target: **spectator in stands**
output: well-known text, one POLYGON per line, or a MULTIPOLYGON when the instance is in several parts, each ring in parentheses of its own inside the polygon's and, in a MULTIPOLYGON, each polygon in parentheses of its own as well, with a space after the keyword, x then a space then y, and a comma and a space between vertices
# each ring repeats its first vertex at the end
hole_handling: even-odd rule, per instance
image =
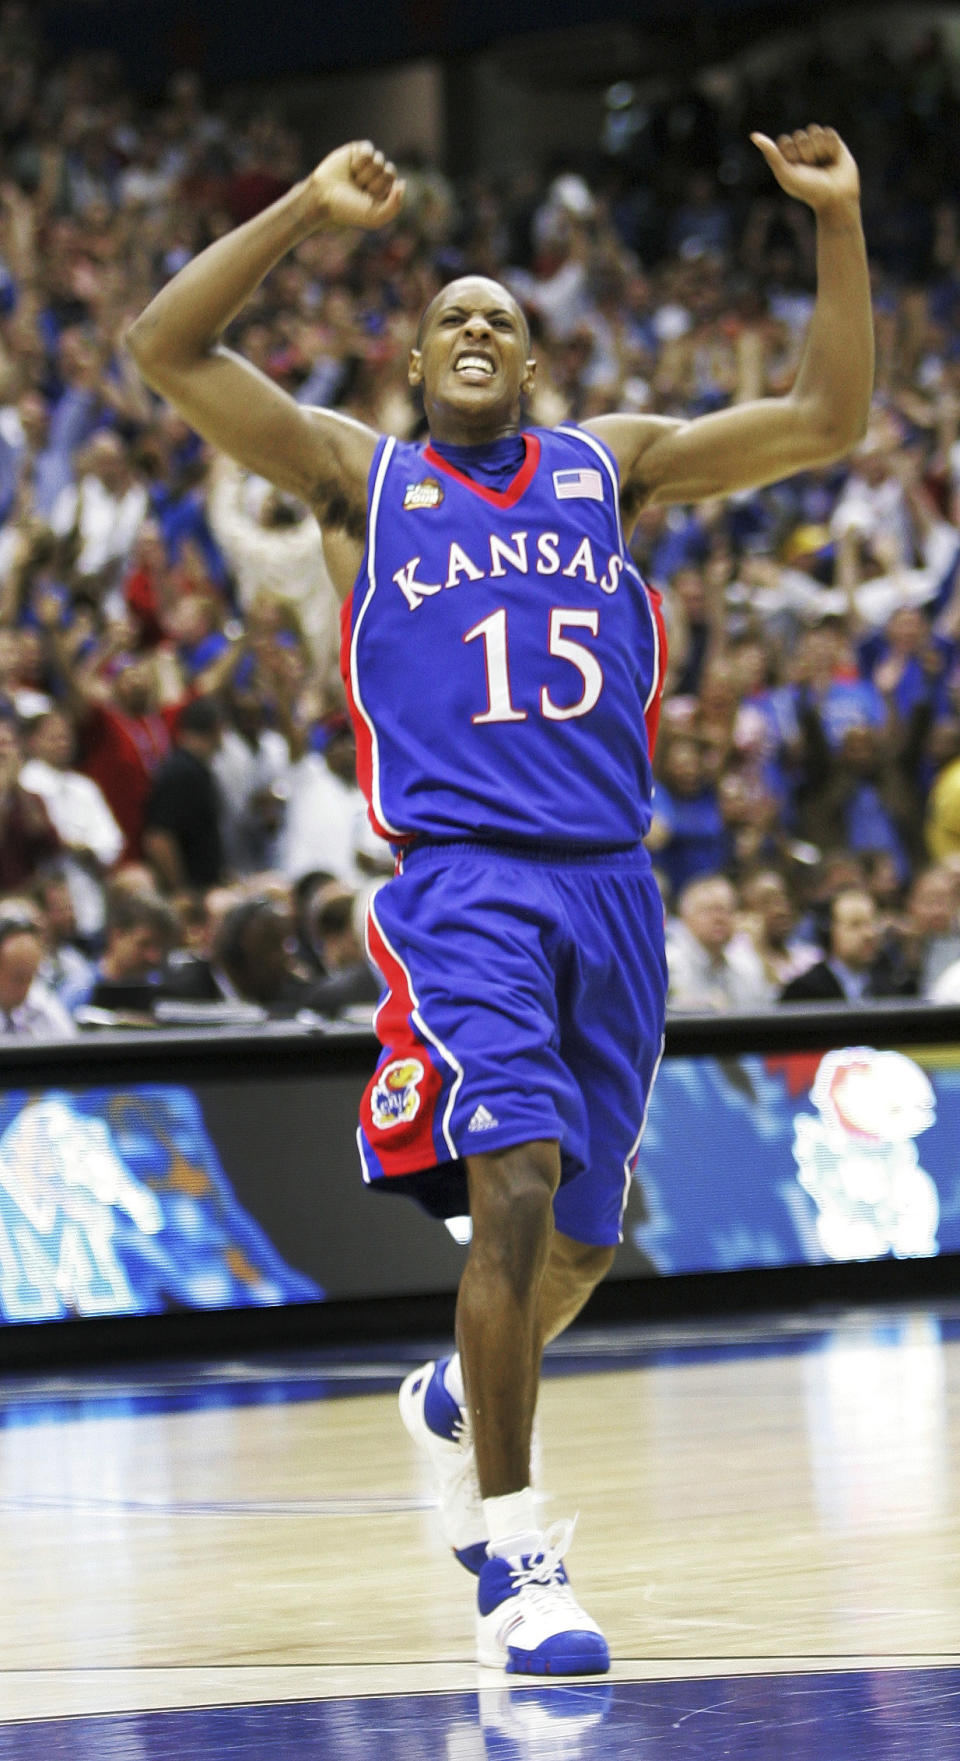
POLYGON ((776 994, 764 974, 759 954, 745 938, 736 938, 736 893, 730 881, 718 873, 689 882, 679 896, 676 919, 668 920, 666 944, 669 976, 668 1009, 675 1011, 702 1011, 761 1010, 776 994))
POLYGON ((314 870, 303 874, 291 888, 291 899, 298 956, 311 976, 315 977, 326 972, 316 941, 314 922, 314 906, 317 899, 332 883, 338 890, 342 890, 342 883, 337 882, 335 876, 324 870, 314 870))
POLYGON ((63 844, 41 797, 24 787, 21 781, 23 753, 17 722, 13 716, 0 712, 0 893, 12 892, 30 886, 44 863, 59 855, 63 844))
POLYGON ((785 984, 818 961, 822 952, 815 944, 804 938, 798 927, 797 916, 784 875, 774 868, 765 868, 757 871, 742 882, 740 889, 739 937, 746 936, 760 960, 764 976, 774 995, 778 994, 785 984))
POLYGON ((814 944, 820 952, 828 945, 829 925, 833 899, 844 889, 869 890, 863 860, 847 850, 835 848, 822 853, 812 846, 800 845, 808 854, 808 862, 797 869, 797 887, 800 918, 798 929, 804 941, 814 944))
POLYGON ((79 768, 98 785, 125 838, 120 860, 134 861, 140 858, 144 811, 153 774, 170 750, 178 705, 160 706, 157 673, 152 658, 118 653, 103 671, 99 654, 82 659, 77 656, 71 634, 62 624, 62 606, 50 596, 43 601, 42 615, 56 682, 78 732, 79 768))
MULTIPOLYGON (((10 625, 17 625, 16 677, 18 685, 23 685, 23 637, 28 630, 37 639, 36 603, 44 594, 53 593, 63 608, 69 597, 61 563, 60 546, 48 526, 15 507, 7 524, 0 532, 0 613, 9 634, 14 634, 10 625)), ((46 661, 40 644, 41 665, 46 661)))
POLYGON ((153 651, 165 638, 164 617, 173 587, 167 547, 159 522, 152 516, 142 522, 131 556, 130 565, 123 582, 123 599, 134 632, 135 650, 140 651, 153 651))
POLYGON ((202 574, 202 562, 195 558, 199 562, 200 579, 186 582, 164 617, 164 636, 174 645, 170 658, 175 664, 184 691, 191 689, 200 675, 229 649, 229 640, 224 631, 225 616, 217 592, 202 574))
POLYGON ((694 728, 701 750, 701 760, 704 779, 709 784, 715 784, 735 755, 734 733, 740 694, 736 663, 733 656, 725 652, 718 652, 706 662, 697 699, 694 728))
POLYGON ((312 897, 309 918, 311 937, 323 974, 312 985, 310 1007, 325 1015, 336 1016, 348 1007, 367 1005, 372 1010, 382 990, 382 983, 365 956, 362 933, 358 920, 362 918, 364 896, 343 887, 334 879, 316 889, 312 897))
POLYGON ((867 723, 854 723, 844 730, 835 749, 828 741, 818 708, 809 701, 802 710, 803 749, 800 759, 801 782, 797 789, 798 825, 802 835, 820 848, 844 847, 858 854, 883 851, 890 857, 901 885, 908 878, 912 864, 922 854, 922 801, 919 785, 920 743, 905 736, 898 746, 894 728, 884 732, 867 723))
MULTIPOLYGON (((665 604, 668 627, 668 691, 671 695, 696 697, 710 650, 717 638, 718 609, 707 598, 702 568, 684 559, 672 575, 665 604)), ((650 575, 655 568, 650 564, 650 575)))
POLYGON ((872 681, 900 720, 905 722, 918 703, 930 704, 931 717, 950 713, 948 682, 957 659, 957 646, 953 640, 938 634, 920 607, 903 603, 890 616, 883 627, 872 635, 863 637, 858 644, 858 661, 862 675, 872 681))
POLYGON ((646 840, 656 867, 664 876, 675 898, 692 879, 722 871, 731 850, 714 785, 707 779, 700 742, 692 737, 667 730, 658 760, 651 827, 646 840))
POLYGON ((785 985, 781 992, 783 1002, 836 1001, 859 1002, 868 999, 910 994, 911 981, 898 972, 889 951, 881 948, 881 923, 875 902, 870 893, 863 889, 845 888, 833 898, 830 911, 828 947, 823 957, 785 985))
POLYGON ((61 1001, 39 976, 44 950, 43 931, 39 920, 26 901, 8 900, 0 903, 0 1035, 42 1040, 68 1038, 74 1034, 75 1026, 61 1001))
POLYGON ((49 403, 41 391, 30 388, 23 391, 15 402, 0 408, 0 510, 5 518, 19 505, 26 503, 34 515, 48 522, 58 498, 72 481, 72 463, 69 451, 62 445, 51 445, 49 403))
POLYGON ((280 844, 280 868, 294 882, 303 874, 319 869, 330 872, 348 888, 358 884, 357 852, 366 816, 366 805, 356 782, 356 746, 352 728, 346 716, 338 713, 327 718, 314 732, 314 749, 306 752, 292 766, 288 774, 286 820, 280 844))
POLYGON ((133 475, 128 448, 116 431, 100 430, 88 442, 85 463, 78 482, 62 491, 52 511, 51 524, 55 534, 67 543, 72 561, 72 574, 76 585, 98 598, 118 583, 122 568, 130 558, 138 531, 149 507, 146 489, 133 475))
POLYGON ((792 663, 792 696, 797 720, 803 722, 805 716, 815 715, 817 726, 831 751, 838 750, 848 728, 868 726, 884 728, 887 722, 887 707, 880 693, 871 682, 857 676, 852 652, 843 623, 828 617, 802 636, 792 663))
POLYGON ((225 912, 240 900, 234 889, 218 888, 205 893, 185 889, 169 901, 177 925, 177 945, 170 948, 162 975, 161 987, 164 1000, 174 999, 190 1003, 221 1002, 228 994, 214 971, 212 953, 217 928, 225 912))
POLYGON ((63 986, 62 997, 73 1016, 84 1007, 120 1012, 149 1013, 160 993, 164 962, 175 940, 175 921, 169 907, 158 894, 132 890, 124 885, 113 885, 107 894, 104 950, 90 978, 82 985, 63 986))
POLYGON ((311 1005, 313 985, 297 958, 292 916, 275 898, 261 894, 247 897, 228 910, 216 935, 212 961, 226 996, 257 1004, 275 1016, 292 1016, 311 1005))
POLYGON ((960 960, 960 875, 946 863, 929 865, 916 875, 908 891, 901 927, 902 960, 905 970, 914 975, 917 995, 929 999, 934 995, 938 981, 948 968, 960 960))
POLYGON ((78 934, 87 941, 96 937, 103 928, 103 879, 119 858, 124 838, 97 783, 72 767, 75 751, 75 730, 66 711, 50 707, 26 723, 26 748, 29 756, 20 774, 23 786, 42 797, 63 846, 61 869, 71 893, 78 934))
POLYGON ((229 564, 234 579, 241 608, 246 611, 265 590, 295 608, 311 650, 318 676, 325 677, 339 653, 339 605, 325 564, 320 528, 305 508, 283 496, 262 480, 247 478, 231 460, 219 455, 214 462, 207 506, 211 528, 229 564))
POLYGON ((91 983, 95 964, 81 945, 66 865, 62 861, 42 870, 32 890, 32 898, 39 912, 44 934, 44 952, 39 974, 44 983, 61 998, 65 992, 75 995, 91 983))
POLYGON ((221 744, 212 762, 222 805, 224 849, 228 870, 239 877, 275 867, 284 818, 291 758, 288 740, 279 728, 269 723, 267 682, 261 682, 261 664, 251 652, 244 655, 229 687, 223 692, 224 724, 221 744))
POLYGON ((163 701, 159 661, 151 654, 141 655, 124 650, 109 655, 99 644, 88 655, 78 654, 76 626, 65 623, 63 604, 52 592, 43 596, 36 609, 46 636, 46 652, 56 690, 76 725, 79 747, 78 767, 98 785, 124 835, 121 862, 139 861, 146 805, 154 774, 172 750, 173 732, 185 703, 194 695, 212 694, 223 686, 240 658, 240 642, 232 641, 196 679, 191 693, 163 701))
POLYGON ((222 739, 223 719, 219 703, 212 697, 197 697, 185 705, 179 716, 173 749, 154 775, 145 808, 142 847, 162 890, 170 894, 185 887, 202 891, 217 885, 225 877, 220 795, 212 767, 222 739))
POLYGON ((901 478, 896 468, 897 429, 894 423, 876 421, 855 454, 852 471, 833 512, 830 528, 835 539, 853 530, 877 549, 885 547, 892 559, 901 564, 912 562, 915 535, 901 478))
POLYGON ((717 784, 716 795, 727 846, 724 866, 729 876, 737 882, 761 864, 776 864, 784 858, 787 839, 782 820, 781 803, 776 794, 767 786, 760 769, 733 762, 721 775, 717 784))

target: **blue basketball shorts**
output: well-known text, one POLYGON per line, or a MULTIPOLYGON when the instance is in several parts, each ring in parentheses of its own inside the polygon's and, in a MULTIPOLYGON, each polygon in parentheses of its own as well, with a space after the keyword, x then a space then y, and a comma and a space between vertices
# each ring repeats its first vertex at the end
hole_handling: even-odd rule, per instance
POLYGON ((536 854, 466 843, 422 845, 405 855, 401 872, 373 895, 367 912, 368 951, 386 983, 375 1020, 383 1052, 362 1099, 358 1139, 365 1181, 382 1189, 409 1192, 437 1217, 468 1213, 464 1157, 538 1140, 556 1140, 561 1152, 561 1183, 553 1203, 557 1228, 583 1244, 612 1245, 620 1241, 623 1212, 662 1046, 667 976, 661 899, 645 848, 578 855, 552 851, 536 854))

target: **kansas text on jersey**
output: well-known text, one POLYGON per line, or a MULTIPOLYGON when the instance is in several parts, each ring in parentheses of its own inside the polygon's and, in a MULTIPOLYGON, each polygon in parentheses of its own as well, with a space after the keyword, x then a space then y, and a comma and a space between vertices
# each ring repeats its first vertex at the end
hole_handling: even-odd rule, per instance
POLYGON ((650 824, 651 755, 665 660, 658 596, 644 584, 623 542, 616 466, 603 444, 578 428, 525 431, 525 461, 507 490, 495 491, 471 480, 430 448, 382 440, 371 467, 367 548, 359 579, 343 611, 342 666, 358 740, 358 773, 376 828, 396 843, 417 839, 535 840, 574 845, 629 844, 641 839, 650 824))

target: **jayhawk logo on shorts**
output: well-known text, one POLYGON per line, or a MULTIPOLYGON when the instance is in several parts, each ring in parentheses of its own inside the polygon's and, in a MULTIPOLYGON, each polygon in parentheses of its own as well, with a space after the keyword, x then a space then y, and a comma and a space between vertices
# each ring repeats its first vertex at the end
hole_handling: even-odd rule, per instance
POLYGON ((381 1130, 411 1122, 419 1111, 421 1100, 419 1088, 425 1073, 423 1064, 417 1059, 410 1058, 389 1062, 379 1074, 371 1095, 371 1111, 373 1124, 381 1130))

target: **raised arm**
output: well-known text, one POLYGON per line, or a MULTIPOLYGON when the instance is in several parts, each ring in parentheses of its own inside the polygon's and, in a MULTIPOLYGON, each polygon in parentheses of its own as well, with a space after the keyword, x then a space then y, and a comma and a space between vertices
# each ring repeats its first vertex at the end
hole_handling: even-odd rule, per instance
POLYGON ((220 340, 225 330, 269 272, 287 252, 316 231, 329 226, 378 228, 396 217, 405 189, 393 166, 368 142, 353 142, 328 155, 312 173, 266 209, 201 252, 162 289, 126 333, 127 344, 146 382, 175 406, 198 433, 242 464, 309 504, 323 524, 364 539, 367 474, 377 438, 371 429, 332 412, 305 409, 220 340))
POLYGON ((848 453, 865 432, 873 384, 874 357, 870 282, 859 206, 859 176, 855 162, 835 131, 814 126, 773 141, 759 133, 752 136, 784 191, 811 206, 817 221, 817 297, 794 387, 783 397, 752 400, 687 422, 654 417, 607 415, 584 424, 611 447, 619 463, 625 512, 634 516, 645 503, 693 502, 773 482, 799 471, 823 465, 848 453))

